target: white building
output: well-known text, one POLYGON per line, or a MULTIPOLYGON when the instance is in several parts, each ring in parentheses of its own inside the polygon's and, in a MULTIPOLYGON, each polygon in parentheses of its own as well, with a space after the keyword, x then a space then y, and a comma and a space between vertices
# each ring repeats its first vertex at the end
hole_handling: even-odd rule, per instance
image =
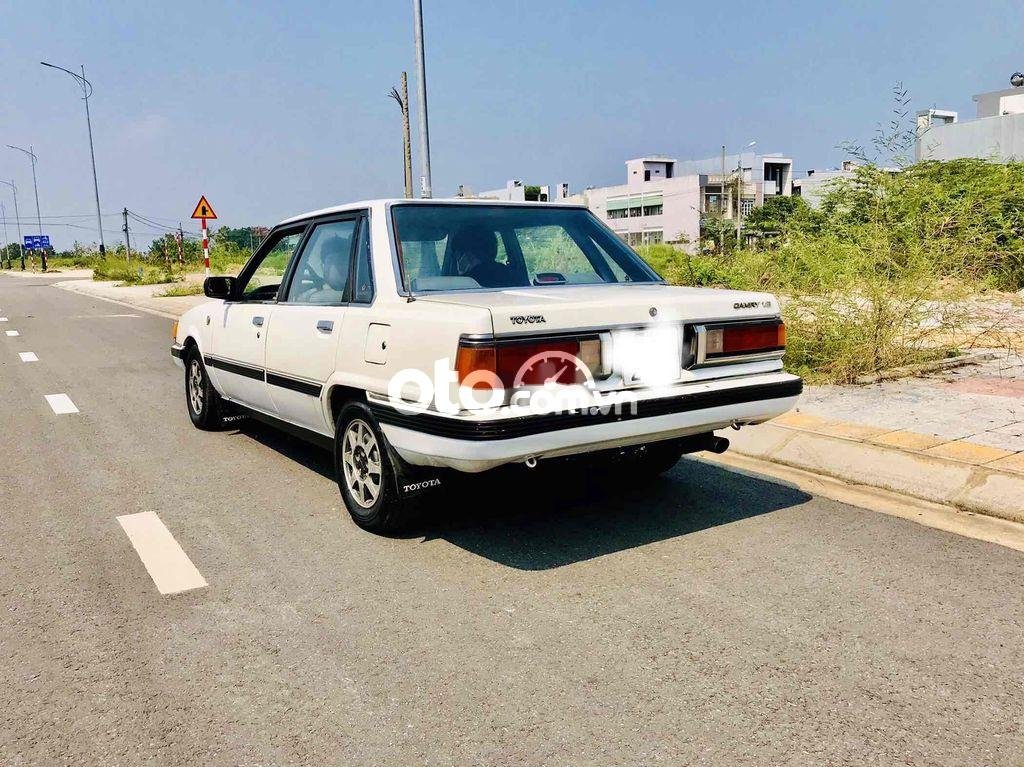
POLYGON ((736 218, 736 178, 742 174, 740 209, 745 216, 754 207, 762 205, 767 196, 792 194, 792 161, 779 155, 746 154, 724 157, 725 175, 722 174, 723 157, 681 162, 673 158, 657 155, 633 159, 626 162, 626 183, 618 186, 591 188, 569 198, 584 203, 626 241, 633 245, 665 242, 695 246, 699 239, 701 215, 711 213, 736 218))
POLYGON ((808 170, 805 178, 795 179, 792 183, 794 195, 802 197, 809 206, 818 209, 824 196, 836 180, 847 178, 852 178, 857 164, 850 160, 842 162, 842 167, 837 169, 808 170))
POLYGON ((700 180, 698 175, 679 176, 675 174, 676 160, 662 156, 651 156, 627 161, 626 184, 589 189, 567 198, 585 204, 623 239, 633 245, 667 242, 680 243, 696 242, 699 238, 699 222, 701 199, 700 180))
POLYGON ((1024 159, 1024 86, 974 95, 973 100, 976 104, 976 119, 960 122, 955 111, 930 109, 917 112, 917 137, 915 151, 916 160, 950 160, 960 158, 977 158, 1001 162, 1024 159))

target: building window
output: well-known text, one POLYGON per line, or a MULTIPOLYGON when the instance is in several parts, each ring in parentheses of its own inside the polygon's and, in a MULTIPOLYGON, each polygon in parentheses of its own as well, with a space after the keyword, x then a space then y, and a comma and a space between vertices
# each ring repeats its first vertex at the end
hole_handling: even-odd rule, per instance
POLYGON ((649 205, 643 207, 643 215, 646 216, 662 215, 663 211, 663 205, 649 205))
POLYGON ((646 245, 662 243, 664 240, 663 230, 651 230, 642 232, 617 233, 624 239, 628 245, 635 247, 646 245))
POLYGON ((638 206, 636 207, 629 207, 629 217, 641 217, 642 213, 642 208, 638 206))
POLYGON ((615 210, 607 210, 607 219, 620 219, 627 218, 629 212, 625 209, 619 209, 615 210))
POLYGON ((748 216, 751 212, 754 206, 754 200, 749 198, 744 198, 741 202, 741 214, 744 216, 748 216))

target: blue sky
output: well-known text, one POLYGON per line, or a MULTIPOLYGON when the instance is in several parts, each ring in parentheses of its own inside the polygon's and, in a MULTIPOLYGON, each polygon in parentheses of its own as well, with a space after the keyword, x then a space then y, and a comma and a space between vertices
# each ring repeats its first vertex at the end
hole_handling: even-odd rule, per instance
MULTIPOLYGON (((919 108, 938 106, 973 116, 972 93, 1005 87, 1011 71, 1024 68, 1024 26, 1018 2, 695 3, 662 1, 554 2, 424 0, 435 197, 452 195, 460 182, 476 190, 502 186, 509 177, 536 183, 570 182, 572 188, 621 182, 626 158, 659 151, 683 159, 709 156, 757 140, 759 149, 792 155, 797 171, 838 164, 842 140, 866 141, 889 112, 891 85, 902 80, 919 108)), ((66 3, 0 0, 0 144, 31 144, 37 149, 42 216, 69 216, 46 226, 59 246, 96 239, 93 231, 54 225, 58 222, 95 226, 83 107, 70 77, 38 66, 44 59, 73 69, 83 62, 94 85, 93 116, 102 207, 106 214, 127 208, 169 222, 187 217, 200 193, 205 193, 227 225, 270 224, 298 212, 361 198, 402 194, 400 114, 386 93, 408 69, 415 113, 411 1, 387 0, 322 3, 66 3)), ((34 214, 28 163, 20 154, 1 149, 0 178, 15 178, 23 220, 34 214)), ((119 237, 119 216, 105 218, 110 240, 119 237)), ((0 189, 10 217, 10 195, 0 189)))

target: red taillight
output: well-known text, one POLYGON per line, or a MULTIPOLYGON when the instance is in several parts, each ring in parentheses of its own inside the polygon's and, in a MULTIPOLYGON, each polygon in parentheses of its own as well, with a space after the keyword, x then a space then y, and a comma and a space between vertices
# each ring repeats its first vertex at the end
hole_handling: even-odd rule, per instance
POLYGON ((784 350, 786 343, 786 329, 780 319, 767 322, 729 324, 706 328, 705 356, 708 360, 752 354, 784 350))
POLYGON ((521 386, 540 386, 547 383, 568 384, 583 383, 588 376, 601 377, 601 356, 600 341, 596 338, 582 339, 554 339, 525 342, 503 343, 481 345, 468 343, 460 344, 455 365, 459 383, 477 389, 489 389, 487 373, 493 374, 505 389, 521 386), (485 371, 468 381, 469 376, 477 371, 485 371))

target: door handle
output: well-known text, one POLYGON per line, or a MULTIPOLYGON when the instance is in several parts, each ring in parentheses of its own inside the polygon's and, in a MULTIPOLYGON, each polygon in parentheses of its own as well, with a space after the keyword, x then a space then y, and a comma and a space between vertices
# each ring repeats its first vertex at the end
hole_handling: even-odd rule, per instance
POLYGON ((264 323, 264 317, 260 316, 254 316, 252 319, 252 324, 258 327, 262 327, 264 323))
POLYGON ((319 320, 316 325, 316 329, 321 332, 329 334, 333 331, 333 327, 334 325, 333 321, 327 320, 319 320))

